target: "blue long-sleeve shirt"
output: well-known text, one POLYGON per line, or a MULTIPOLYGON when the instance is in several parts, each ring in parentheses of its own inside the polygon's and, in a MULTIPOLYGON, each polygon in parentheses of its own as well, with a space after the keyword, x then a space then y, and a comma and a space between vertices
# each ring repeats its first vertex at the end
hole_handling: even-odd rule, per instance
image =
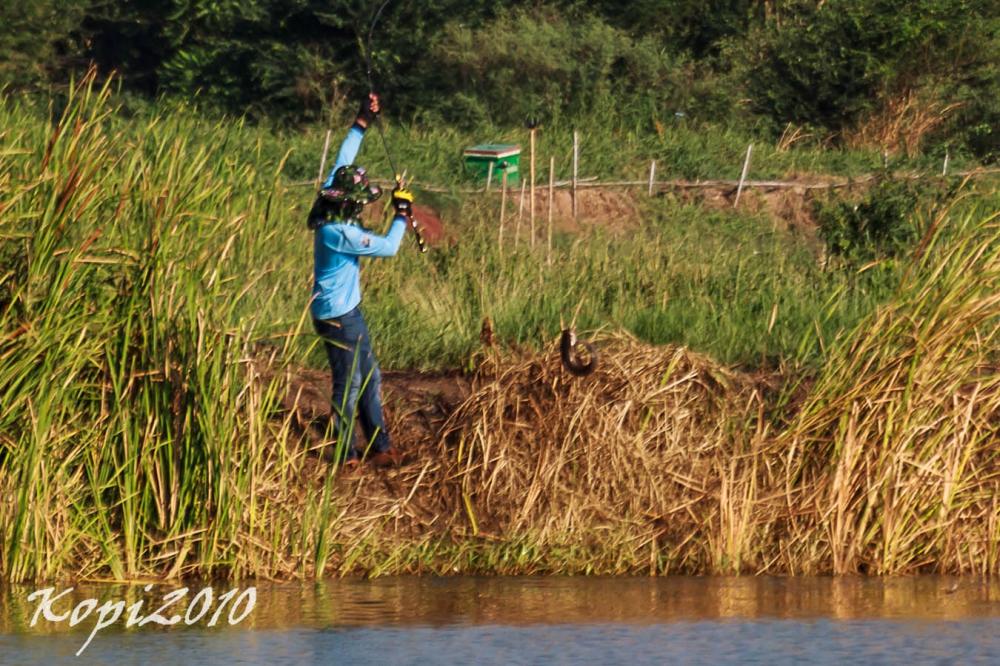
MULTIPOLYGON (((384 236, 377 235, 355 225, 335 222, 321 225, 314 231, 314 280, 311 313, 315 319, 328 319, 339 317, 355 308, 361 302, 360 273, 360 256, 385 257, 396 255, 406 228, 405 218, 397 215, 394 219, 390 231, 384 236)), ((356 125, 350 129, 340 148, 337 159, 325 182, 324 187, 332 185, 334 173, 342 166, 352 164, 360 148, 365 132, 356 125)))

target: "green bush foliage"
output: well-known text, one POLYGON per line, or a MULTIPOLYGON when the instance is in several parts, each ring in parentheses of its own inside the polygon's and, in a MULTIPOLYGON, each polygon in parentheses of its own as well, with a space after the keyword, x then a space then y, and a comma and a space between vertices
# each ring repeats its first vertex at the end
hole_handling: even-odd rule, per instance
MULTIPOLYGON (((815 139, 842 136, 864 118, 913 93, 932 112, 947 109, 923 145, 932 152, 966 153, 988 162, 1000 155, 1000 5, 993 0, 776 0, 763 3, 746 0, 640 0, 631 3, 515 0, 501 4, 470 0, 426 0, 420 3, 388 2, 371 44, 376 84, 393 116, 411 120, 442 121, 467 127, 520 126, 527 114, 581 124, 596 119, 629 131, 658 131, 679 112, 694 128, 710 123, 777 137, 788 123, 808 127, 815 139)), ((254 118, 294 124, 345 115, 347 106, 368 87, 364 49, 373 12, 382 4, 373 0, 131 0, 71 0, 67 2, 11 0, 0 5, 0 86, 23 88, 64 82, 93 62, 104 73, 118 71, 126 89, 153 99, 164 94, 254 118)))
MULTIPOLYGON (((738 64, 747 53, 743 73, 755 110, 780 123, 795 122, 836 129, 845 127, 878 104, 880 96, 917 88, 932 82, 977 81, 980 92, 993 91, 994 98, 1000 89, 984 70, 995 70, 998 5, 990 0, 917 0, 909 3, 895 0, 796 0, 762 25, 752 29, 746 41, 733 42, 730 56, 738 64)), ((942 85, 941 93, 953 93, 949 85, 942 85)))
POLYGON ((432 88, 443 92, 427 104, 447 120, 465 125, 488 122, 519 125, 529 114, 552 118, 603 115, 608 117, 660 115, 720 108, 725 105, 711 84, 711 73, 683 56, 675 55, 653 37, 635 38, 595 16, 558 13, 551 10, 506 11, 476 29, 459 22, 448 23, 431 51, 432 88))
POLYGON ((76 37, 88 0, 4 0, 0 9, 0 85, 30 86, 46 82, 53 73, 68 63, 67 56, 77 51, 76 37))
POLYGON ((675 51, 688 53, 697 58, 711 57, 719 54, 720 48, 726 40, 744 35, 752 23, 766 16, 765 3, 754 0, 633 0, 629 2, 600 0, 586 4, 589 8, 608 20, 611 24, 625 29, 634 34, 654 36, 666 47, 675 51))
POLYGON ((830 253, 842 257, 852 264, 900 256, 912 248, 919 235, 918 218, 914 214, 920 204, 928 195, 928 187, 918 185, 913 181, 884 177, 868 190, 860 201, 835 196, 828 200, 817 203, 815 211, 820 227, 820 233, 830 253))

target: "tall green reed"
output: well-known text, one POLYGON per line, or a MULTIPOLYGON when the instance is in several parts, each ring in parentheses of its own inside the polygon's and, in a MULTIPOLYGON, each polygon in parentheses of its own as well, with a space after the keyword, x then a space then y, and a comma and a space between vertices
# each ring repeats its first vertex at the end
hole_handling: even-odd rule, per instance
POLYGON ((290 510, 279 499, 304 458, 280 413, 282 347, 260 348, 269 334, 255 317, 236 314, 250 293, 256 293, 272 266, 266 253, 275 235, 277 173, 259 172, 250 165, 228 161, 223 145, 202 142, 197 123, 157 118, 127 132, 115 128, 111 91, 88 78, 72 89, 63 114, 46 127, 47 141, 38 141, 39 118, 15 103, 2 109, 7 126, 31 129, 10 136, 2 151, 4 195, 0 218, 6 272, 0 304, 0 434, 0 498, 5 508, 0 519, 0 571, 6 580, 50 578, 71 570, 77 575, 135 578, 154 571, 240 574, 284 565, 271 549, 287 550, 274 515, 290 510), (266 371, 275 379, 258 381, 268 356, 281 361, 266 371))

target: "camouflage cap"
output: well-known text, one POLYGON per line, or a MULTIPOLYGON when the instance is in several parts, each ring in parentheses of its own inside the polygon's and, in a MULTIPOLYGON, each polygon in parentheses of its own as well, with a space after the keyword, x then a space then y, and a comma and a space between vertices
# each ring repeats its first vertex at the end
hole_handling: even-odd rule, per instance
POLYGON ((350 201, 355 203, 366 204, 376 201, 383 193, 377 185, 370 184, 365 168, 354 165, 347 165, 340 168, 335 172, 331 186, 320 191, 320 195, 328 201, 338 203, 350 201))

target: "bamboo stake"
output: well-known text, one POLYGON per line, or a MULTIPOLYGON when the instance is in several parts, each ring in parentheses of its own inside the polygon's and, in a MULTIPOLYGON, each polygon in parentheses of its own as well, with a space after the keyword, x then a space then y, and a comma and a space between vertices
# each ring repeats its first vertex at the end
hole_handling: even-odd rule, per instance
POLYGON ((494 168, 494 164, 491 160, 488 165, 488 169, 487 180, 485 189, 486 193, 490 191, 493 176, 494 168))
POLYGON ((554 157, 550 157, 549 174, 548 201, 548 217, 547 222, 548 226, 547 235, 547 262, 550 266, 552 262, 552 242, 553 220, 553 207, 554 195, 555 173, 555 161, 554 157))
POLYGON ((504 222, 506 209, 507 193, 507 183, 508 175, 506 169, 502 169, 501 186, 502 190, 501 197, 501 202, 499 226, 499 237, 498 239, 500 256, 502 256, 503 250, 503 240, 504 222))
POLYGON ((331 137, 331 130, 328 129, 326 133, 324 145, 322 153, 318 176, 316 186, 318 188, 324 183, 324 175, 326 163, 331 137))
POLYGON ((579 147, 579 138, 578 131, 574 129, 573 136, 573 152, 572 175, 572 217, 575 222, 578 216, 578 201, 577 197, 578 179, 579 147))
POLYGON ((752 149, 752 142, 748 147, 736 195, 734 203, 734 208, 738 206, 739 200, 745 184, 750 164, 752 149))
POLYGON ((535 241, 535 155, 536 128, 530 128, 530 194, 529 207, 530 229, 531 234, 530 243, 531 247, 534 247, 535 241))
POLYGON ((652 159, 650 167, 648 185, 648 196, 652 197, 654 188, 656 167, 656 161, 652 159))
POLYGON ((522 178, 521 180, 520 197, 518 213, 515 232, 515 246, 519 245, 519 239, 521 224, 523 217, 525 198, 525 193, 526 183, 522 178))
POLYGON ((950 158, 950 152, 946 147, 946 152, 944 157, 942 173, 942 176, 947 176, 950 158))

